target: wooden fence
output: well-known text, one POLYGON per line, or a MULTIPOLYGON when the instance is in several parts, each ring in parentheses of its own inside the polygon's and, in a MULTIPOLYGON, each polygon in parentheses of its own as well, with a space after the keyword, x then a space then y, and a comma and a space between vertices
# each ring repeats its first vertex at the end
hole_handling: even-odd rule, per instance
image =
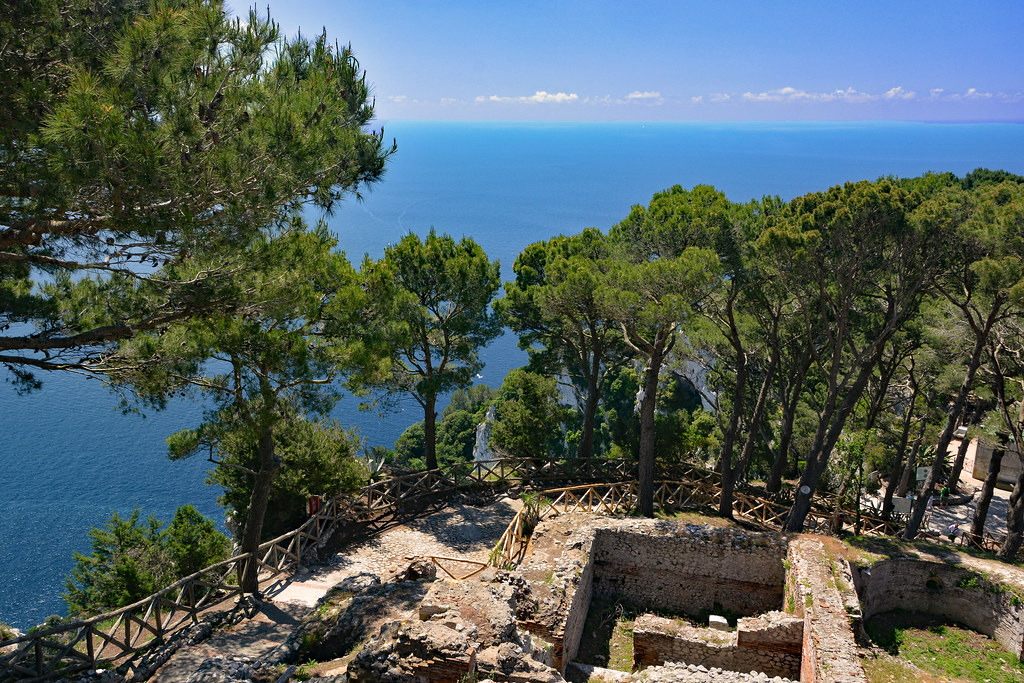
POLYGON ((255 556, 237 555, 183 579, 145 599, 115 611, 45 629, 0 642, 0 680, 53 680, 97 668, 126 665, 129 670, 136 671, 134 656, 186 625, 198 622, 201 612, 241 596, 237 581, 250 561, 257 561, 261 580, 296 569, 313 549, 323 544, 340 524, 368 523, 372 533, 374 522, 425 498, 443 499, 456 490, 566 480, 610 480, 635 477, 635 465, 622 460, 592 458, 557 462, 522 458, 506 458, 489 461, 459 463, 447 468, 403 475, 369 484, 354 495, 331 498, 299 528, 260 545, 255 556))
MULTIPOLYGON (((445 468, 407 474, 368 484, 354 495, 331 498, 298 529, 261 544, 254 556, 237 555, 183 579, 144 600, 109 613, 75 621, 0 642, 7 654, 0 654, 0 680, 50 680, 97 668, 120 666, 137 671, 135 656, 187 624, 198 622, 200 613, 241 596, 237 583, 248 562, 257 562, 261 581, 295 569, 340 526, 362 524, 370 534, 384 528, 383 521, 427 499, 442 500, 455 491, 522 485, 538 490, 555 481, 588 483, 543 491, 536 504, 516 515, 490 558, 498 565, 521 561, 532 526, 544 516, 581 510, 617 513, 636 507, 636 464, 622 460, 597 458, 548 461, 525 458, 505 458, 488 461, 460 463, 445 468)), ((664 480, 656 483, 655 501, 664 510, 674 510, 719 504, 719 474, 688 464, 676 464, 661 469, 664 480)), ((736 492, 734 502, 735 513, 768 526, 780 527, 789 506, 736 492)), ((808 516, 805 530, 828 533, 830 514, 815 507, 808 516)), ((874 518, 862 517, 865 533, 895 533, 896 525, 874 518)))
MULTIPOLYGON (((539 491, 536 503, 524 506, 510 523, 496 545, 490 559, 493 566, 506 567, 518 564, 525 555, 532 530, 538 521, 554 515, 577 512, 615 514, 627 512, 637 507, 637 483, 633 481, 607 484, 590 484, 539 491)), ((654 497, 657 507, 666 512, 710 506, 717 508, 720 502, 721 491, 714 476, 699 476, 699 478, 681 481, 660 481, 655 483, 654 497)), ((734 492, 733 514, 769 527, 782 529, 789 510, 788 506, 739 492, 734 492)), ((812 508, 805 520, 805 533, 832 534, 832 513, 812 508)), ((873 535, 894 535, 902 529, 899 525, 874 517, 861 515, 862 533, 873 535)), ((852 519, 853 512, 843 511, 848 519, 852 519)), ((697 474, 710 475, 706 471, 697 474)))

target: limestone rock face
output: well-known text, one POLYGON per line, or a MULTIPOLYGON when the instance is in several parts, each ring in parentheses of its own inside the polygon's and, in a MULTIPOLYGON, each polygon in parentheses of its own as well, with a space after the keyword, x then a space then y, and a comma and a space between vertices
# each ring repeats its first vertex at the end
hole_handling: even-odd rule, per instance
POLYGON ((389 582, 412 581, 425 580, 432 581, 437 577, 437 567, 429 557, 412 557, 407 559, 407 564, 394 570, 389 577, 389 582))
POLYGON ((489 440, 495 416, 495 408, 492 404, 488 409, 485 415, 484 421, 477 425, 473 453, 473 460, 478 461, 489 460, 495 457, 489 446, 489 440))
POLYGON ((486 647, 516 640, 515 590, 509 584, 440 580, 433 583, 420 606, 420 619, 436 619, 456 616, 474 625, 477 630, 481 644, 486 647))
POLYGON ((455 683, 475 670, 477 649, 474 643, 475 627, 457 616, 443 620, 403 622, 393 622, 383 627, 378 634, 370 638, 348 666, 347 674, 351 683, 375 682, 388 683, 455 683))

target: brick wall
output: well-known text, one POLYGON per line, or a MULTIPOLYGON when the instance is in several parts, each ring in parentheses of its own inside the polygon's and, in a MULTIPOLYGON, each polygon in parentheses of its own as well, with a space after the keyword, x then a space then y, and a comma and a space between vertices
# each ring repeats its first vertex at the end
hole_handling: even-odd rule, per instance
POLYGON ((641 615, 635 622, 633 631, 634 667, 641 668, 672 662, 680 662, 741 672, 760 671, 770 676, 794 679, 799 678, 803 637, 803 620, 780 612, 773 612, 761 617, 739 619, 736 631, 727 633, 708 628, 698 628, 679 620, 672 620, 650 615, 641 615))
POLYGON ((673 530, 654 522, 651 529, 597 529, 594 545, 594 594, 605 597, 620 597, 639 607, 663 609, 691 614, 719 608, 743 615, 753 615, 781 608, 785 575, 783 561, 786 551, 785 541, 777 536, 703 526, 677 525, 673 530))
POLYGON ((866 680, 859 658, 854 632, 854 624, 859 624, 860 615, 849 567, 844 560, 835 560, 829 557, 820 541, 807 537, 794 540, 789 546, 785 604, 788 611, 804 618, 800 680, 810 683, 860 683, 866 680))

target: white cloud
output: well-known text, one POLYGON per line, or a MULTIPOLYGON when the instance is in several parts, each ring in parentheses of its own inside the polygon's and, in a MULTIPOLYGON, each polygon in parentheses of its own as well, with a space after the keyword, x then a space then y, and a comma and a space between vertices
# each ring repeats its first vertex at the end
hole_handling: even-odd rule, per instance
POLYGON ((640 100, 661 99, 661 93, 657 91, 634 91, 626 96, 626 100, 640 100))
POLYGON ((907 91, 901 86, 896 86, 887 91, 884 96, 887 99, 895 99, 910 100, 916 98, 916 93, 913 91, 907 91))
POLYGON ((726 102, 730 101, 731 97, 728 93, 711 93, 709 97, 709 101, 713 103, 719 103, 726 102))
POLYGON ((496 95, 484 96, 477 96, 474 102, 481 103, 524 103, 528 104, 541 103, 554 103, 559 104, 579 101, 579 96, 575 93, 568 94, 563 92, 553 93, 549 93, 545 91, 536 91, 534 95, 513 97, 496 95))
POLYGON ((563 92, 553 93, 548 93, 544 91, 537 91, 534 95, 524 99, 530 102, 546 103, 553 102, 557 103, 574 102, 579 100, 579 96, 575 93, 567 94, 563 92))
POLYGON ((780 89, 758 93, 746 92, 741 96, 746 100, 756 102, 825 102, 840 101, 859 102, 873 100, 877 97, 856 90, 851 87, 845 89, 838 89, 828 92, 811 92, 791 87, 785 87, 780 89))
POLYGON ((444 106, 458 104, 462 102, 457 98, 446 97, 442 97, 440 100, 440 104, 444 106))
POLYGON ((746 92, 742 94, 743 99, 753 102, 833 102, 860 103, 881 100, 911 100, 917 97, 916 92, 907 90, 901 86, 896 86, 883 93, 876 94, 859 91, 851 87, 829 91, 815 92, 789 87, 756 93, 752 92, 746 92))
POLYGON ((691 97, 691 103, 698 104, 702 104, 703 102, 703 95, 699 96, 691 97))
POLYGON ((992 99, 992 94, 988 92, 980 92, 975 88, 969 88, 963 96, 965 100, 966 99, 992 99))
POLYGON ((406 95, 391 95, 386 98, 393 102, 401 104, 401 103, 405 103, 408 99, 406 95))

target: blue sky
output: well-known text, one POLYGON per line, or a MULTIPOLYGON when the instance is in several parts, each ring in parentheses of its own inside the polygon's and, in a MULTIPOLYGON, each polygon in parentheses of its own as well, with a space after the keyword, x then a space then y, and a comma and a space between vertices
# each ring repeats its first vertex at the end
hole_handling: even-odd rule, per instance
POLYGON ((1019 0, 929 0, 764 2, 638 0, 548 1, 270 0, 270 12, 286 34, 326 32, 341 43, 351 43, 374 89, 378 120, 403 119, 614 121, 877 120, 956 121, 1024 121, 1024 3, 1019 0))

